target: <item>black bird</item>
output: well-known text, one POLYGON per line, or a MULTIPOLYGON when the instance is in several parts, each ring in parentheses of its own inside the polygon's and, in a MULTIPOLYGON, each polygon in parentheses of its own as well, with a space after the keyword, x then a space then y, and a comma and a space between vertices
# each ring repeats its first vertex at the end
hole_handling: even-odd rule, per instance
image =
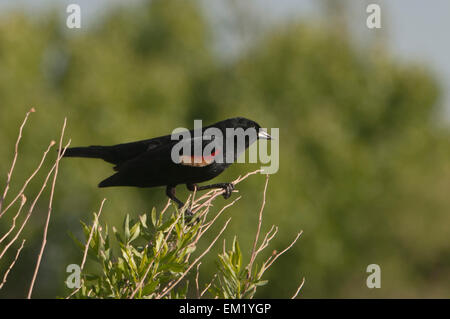
MULTIPOLYGON (((234 187, 233 183, 221 183, 202 186, 197 186, 198 183, 210 180, 222 173, 226 168, 236 161, 237 157, 258 139, 271 139, 270 135, 261 129, 260 125, 253 121, 242 117, 237 117, 221 121, 196 131, 185 131, 191 138, 181 139, 182 143, 177 146, 188 145, 188 155, 181 151, 178 155, 172 151, 174 146, 181 142, 172 138, 173 134, 140 141, 109 146, 96 146, 68 148, 63 157, 77 157, 98 158, 115 165, 114 169, 116 173, 100 183, 98 187, 126 186, 143 187, 151 187, 166 186, 166 195, 172 200, 178 204, 179 208, 184 206, 183 202, 175 197, 175 187, 180 184, 185 184, 190 191, 217 188, 224 188, 224 198, 229 198, 234 187), (196 153, 191 157, 192 150, 196 150, 194 145, 201 145, 200 156, 196 153), (208 133, 212 130, 222 134, 222 139, 218 136, 208 133), (208 144, 211 150, 206 156, 203 152, 208 144), (235 134, 230 134, 230 129, 235 129, 235 134), (234 145, 227 151, 227 145, 234 145)), ((187 209, 188 214, 192 213, 187 209)))

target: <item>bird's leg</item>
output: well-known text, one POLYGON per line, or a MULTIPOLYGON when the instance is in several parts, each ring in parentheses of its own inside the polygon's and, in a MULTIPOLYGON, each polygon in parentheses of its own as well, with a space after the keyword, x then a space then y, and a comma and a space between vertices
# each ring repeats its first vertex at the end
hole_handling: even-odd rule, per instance
MULTIPOLYGON (((166 195, 177 204, 179 209, 181 209, 184 205, 184 203, 175 196, 176 190, 176 186, 174 186, 168 185, 166 189, 166 195)), ((189 209, 185 209, 187 210, 185 211, 187 215, 192 216, 193 214, 189 209)))
POLYGON ((225 191, 223 195, 224 198, 227 199, 231 196, 231 194, 234 189, 234 184, 230 183, 216 183, 218 184, 213 184, 209 185, 199 186, 195 184, 186 184, 188 190, 193 191, 195 190, 196 187, 197 191, 201 190, 204 190, 216 188, 221 188, 225 191))

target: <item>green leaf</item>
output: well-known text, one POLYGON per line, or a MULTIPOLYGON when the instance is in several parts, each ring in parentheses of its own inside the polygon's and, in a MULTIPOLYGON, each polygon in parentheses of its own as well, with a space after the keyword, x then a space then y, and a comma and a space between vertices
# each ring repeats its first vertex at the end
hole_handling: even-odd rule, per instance
POLYGON ((156 211, 157 210, 153 207, 151 214, 151 218, 153 226, 155 226, 156 228, 157 224, 156 211))
POLYGON ((163 271, 168 270, 166 271, 170 271, 174 273, 181 273, 185 271, 185 266, 184 264, 170 263, 168 264, 164 264, 157 270, 163 271))
POLYGON ((237 239, 236 235, 234 238, 233 247, 233 252, 232 261, 233 265, 237 268, 237 271, 240 271, 242 260, 242 256, 241 252, 237 239))
POLYGON ((79 241, 77 237, 76 239, 76 237, 72 232, 68 232, 69 235, 75 243, 77 245, 81 248, 82 252, 84 250, 84 246, 80 240, 79 241))
POLYGON ((130 233, 129 222, 130 222, 129 218, 129 214, 127 214, 124 221, 124 230, 125 240, 128 244, 130 237, 130 233))
POLYGON ((117 268, 123 272, 126 272, 125 266, 125 262, 123 258, 119 257, 118 256, 117 263, 117 268))
POLYGON ((136 223, 131 229, 130 232, 130 236, 131 236, 128 242, 130 242, 129 243, 133 241, 139 236, 140 232, 140 223, 136 223))
MULTIPOLYGON (((142 214, 144 215, 140 215, 139 217, 141 224, 144 228, 147 228, 147 214, 142 214)), ((152 212, 153 214, 153 211, 152 212)))
POLYGON ((142 290, 142 296, 146 296, 151 294, 151 293, 155 292, 155 290, 159 283, 158 281, 151 281, 147 285, 146 284, 142 290))
POLYGON ((124 244, 124 241, 121 235, 114 226, 112 228, 114 235, 116 239, 119 243, 120 244, 124 244))
POLYGON ((162 231, 159 231, 156 236, 155 245, 155 250, 156 250, 155 254, 160 250, 161 244, 163 240, 163 236, 164 236, 162 231))
POLYGON ((267 284, 268 282, 268 280, 261 280, 257 282, 254 284, 257 286, 263 286, 267 284))

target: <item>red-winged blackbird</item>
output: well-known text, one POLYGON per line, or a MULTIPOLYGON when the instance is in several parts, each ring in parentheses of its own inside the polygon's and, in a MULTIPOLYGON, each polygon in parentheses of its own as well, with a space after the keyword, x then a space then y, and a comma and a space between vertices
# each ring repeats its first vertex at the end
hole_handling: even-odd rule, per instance
POLYGON ((207 181, 219 175, 236 160, 238 156, 254 142, 258 139, 272 139, 255 121, 241 117, 224 120, 196 131, 188 131, 191 138, 184 141, 190 145, 189 152, 194 147, 195 141, 200 136, 202 150, 210 141, 215 141, 210 156, 202 155, 198 159, 198 154, 194 152, 194 156, 181 154, 174 162, 172 149, 180 140, 173 139, 172 135, 168 135, 140 141, 110 146, 95 146, 67 148, 64 157, 79 157, 98 158, 115 165, 114 169, 117 173, 102 181, 98 187, 124 186, 149 187, 166 186, 166 195, 177 203, 180 208, 184 206, 183 202, 175 197, 175 187, 179 184, 185 184, 190 191, 217 188, 224 188, 224 198, 229 198, 235 185, 228 183, 221 183, 197 187, 196 183, 207 181), (207 136, 211 130, 221 130, 223 140, 218 139, 214 136, 207 136), (233 145, 231 156, 227 158, 227 145, 233 145), (243 134, 244 130, 254 134, 243 134), (243 137, 240 144, 237 137, 243 137), (234 130, 234 134, 230 134, 230 129, 234 130))

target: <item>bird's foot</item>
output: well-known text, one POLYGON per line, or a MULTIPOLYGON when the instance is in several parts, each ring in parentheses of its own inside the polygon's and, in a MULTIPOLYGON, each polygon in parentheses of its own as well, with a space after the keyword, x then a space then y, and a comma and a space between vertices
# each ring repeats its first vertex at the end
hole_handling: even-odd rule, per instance
POLYGON ((223 194, 224 199, 228 199, 231 195, 233 190, 234 190, 234 184, 230 183, 225 183, 223 187, 223 188, 225 192, 223 194))

